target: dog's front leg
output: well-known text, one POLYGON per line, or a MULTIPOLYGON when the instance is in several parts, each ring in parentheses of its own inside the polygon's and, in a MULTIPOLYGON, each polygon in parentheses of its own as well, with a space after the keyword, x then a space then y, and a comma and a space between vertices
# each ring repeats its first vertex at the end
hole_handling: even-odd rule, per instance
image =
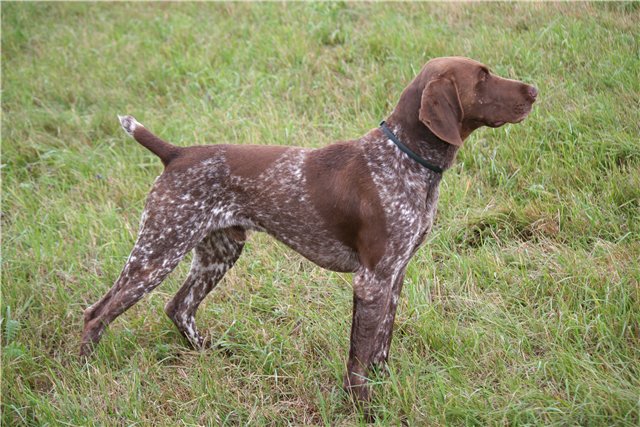
POLYGON ((357 401, 364 403, 370 401, 370 394, 367 382, 367 375, 371 366, 384 363, 387 359, 397 302, 404 275, 404 267, 402 270, 383 274, 364 270, 357 273, 354 278, 354 299, 350 349, 348 362, 344 382, 344 387, 353 394, 357 401))

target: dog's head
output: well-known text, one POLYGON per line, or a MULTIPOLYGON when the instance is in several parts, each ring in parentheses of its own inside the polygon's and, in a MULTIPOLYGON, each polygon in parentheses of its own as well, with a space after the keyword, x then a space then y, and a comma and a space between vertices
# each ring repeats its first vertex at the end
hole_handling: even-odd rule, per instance
POLYGON ((499 77, 491 73, 488 67, 476 61, 461 57, 443 57, 429 61, 409 87, 405 91, 397 108, 405 108, 404 114, 417 114, 417 122, 426 127, 441 140, 460 147, 465 138, 474 130, 481 126, 498 127, 508 123, 519 123, 529 114, 536 99, 538 92, 535 87, 522 82, 499 77))

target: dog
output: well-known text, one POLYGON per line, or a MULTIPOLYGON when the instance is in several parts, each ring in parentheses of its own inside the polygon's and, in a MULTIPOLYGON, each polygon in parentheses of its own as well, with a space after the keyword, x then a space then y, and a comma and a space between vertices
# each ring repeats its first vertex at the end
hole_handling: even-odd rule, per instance
POLYGON ((520 123, 530 112, 539 92, 534 86, 494 75, 485 65, 465 57, 446 57, 430 60, 400 96, 397 106, 384 122, 359 139, 335 143, 319 149, 272 146, 218 144, 205 146, 179 147, 163 141, 130 116, 119 117, 123 130, 161 159, 165 170, 156 180, 146 202, 136 243, 118 279, 104 297, 85 310, 81 354, 90 355, 108 324, 159 285, 189 251, 194 251, 190 273, 176 295, 166 304, 165 311, 193 347, 202 348, 205 341, 194 324, 197 307, 240 256, 249 230, 265 231, 321 267, 335 271, 353 273, 353 309, 349 356, 343 385, 360 403, 371 400, 367 377, 370 367, 387 362, 396 308, 407 265, 433 226, 443 172, 452 166, 459 148, 471 133, 482 126, 498 127, 508 123, 520 123))

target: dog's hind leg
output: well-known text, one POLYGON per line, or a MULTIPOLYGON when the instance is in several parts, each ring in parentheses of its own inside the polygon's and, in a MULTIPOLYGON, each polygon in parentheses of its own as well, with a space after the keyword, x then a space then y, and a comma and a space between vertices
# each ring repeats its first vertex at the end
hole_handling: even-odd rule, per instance
POLYGON ((170 302, 165 306, 165 312, 172 320, 180 331, 195 349, 203 348, 204 340, 197 330, 195 323, 195 314, 200 304, 209 292, 214 288, 224 275, 234 264, 241 254, 246 238, 245 231, 237 226, 213 231, 196 246, 189 275, 179 290, 170 302))
POLYGON ((120 275, 111 289, 104 295, 102 299, 85 310, 84 315, 84 326, 80 354, 88 355, 100 339, 107 325, 160 284, 186 254, 206 235, 209 215, 204 204, 194 204, 186 205, 177 195, 181 194, 180 183, 162 176, 157 181, 147 200, 137 241, 120 275))

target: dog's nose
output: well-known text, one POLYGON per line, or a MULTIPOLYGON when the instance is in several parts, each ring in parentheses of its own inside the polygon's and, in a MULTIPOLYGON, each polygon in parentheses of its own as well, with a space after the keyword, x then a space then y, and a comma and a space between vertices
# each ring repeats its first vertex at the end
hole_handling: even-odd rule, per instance
POLYGON ((527 92, 530 97, 534 100, 537 98, 538 92, 537 88, 533 86, 529 86, 527 92))

